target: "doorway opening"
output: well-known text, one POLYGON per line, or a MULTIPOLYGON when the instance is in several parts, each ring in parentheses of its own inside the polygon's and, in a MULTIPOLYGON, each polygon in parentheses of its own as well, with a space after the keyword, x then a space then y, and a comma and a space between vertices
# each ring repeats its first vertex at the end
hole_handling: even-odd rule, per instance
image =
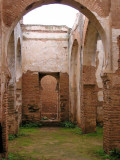
POLYGON ((46 120, 50 121, 48 120, 55 121, 53 120, 58 121, 59 119, 59 73, 53 73, 49 74, 45 73, 39 73, 40 87, 40 102, 41 108, 40 106, 41 110, 41 120, 46 120))

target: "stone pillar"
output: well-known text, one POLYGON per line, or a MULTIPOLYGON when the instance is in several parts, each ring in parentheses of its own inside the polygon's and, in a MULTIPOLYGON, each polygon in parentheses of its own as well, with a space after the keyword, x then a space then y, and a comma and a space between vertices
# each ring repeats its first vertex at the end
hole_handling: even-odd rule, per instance
POLYGON ((95 67, 91 66, 83 66, 83 74, 82 95, 81 99, 82 103, 81 108, 81 124, 82 132, 85 133, 95 132, 96 130, 96 113, 97 97, 95 75, 95 71, 96 71, 95 67))

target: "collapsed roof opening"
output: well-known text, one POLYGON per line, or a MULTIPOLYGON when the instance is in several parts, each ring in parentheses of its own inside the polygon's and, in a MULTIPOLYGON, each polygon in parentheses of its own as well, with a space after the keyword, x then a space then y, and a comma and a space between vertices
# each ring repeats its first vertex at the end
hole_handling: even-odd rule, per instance
POLYGON ((23 17, 23 23, 26 24, 32 24, 49 25, 65 25, 69 27, 69 28, 73 28, 72 27, 74 23, 76 18, 76 14, 80 12, 79 11, 71 7, 66 5, 56 4, 51 4, 49 5, 44 5, 41 7, 35 9, 30 12, 23 17))

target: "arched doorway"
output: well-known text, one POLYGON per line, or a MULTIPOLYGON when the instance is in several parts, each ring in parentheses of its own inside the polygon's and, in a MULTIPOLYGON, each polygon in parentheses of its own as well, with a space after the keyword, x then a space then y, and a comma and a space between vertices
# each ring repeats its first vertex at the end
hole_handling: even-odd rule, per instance
POLYGON ((56 78, 54 78, 54 77, 50 75, 48 75, 44 76, 41 80, 41 87, 42 89, 40 90, 41 102, 41 120, 58 120, 58 105, 59 107, 58 101, 59 99, 58 98, 59 86, 57 86, 58 84, 56 78))
POLYGON ((70 118, 72 122, 76 123, 77 121, 77 97, 78 99, 77 94, 77 74, 76 76, 77 72, 77 65, 78 53, 79 55, 78 50, 78 44, 77 40, 74 40, 72 48, 71 59, 70 74, 70 86, 71 94, 70 92, 71 98, 71 104, 70 102, 71 113, 70 118))
MULTIPOLYGON (((93 3, 93 1, 88 3, 87 1, 83 2, 82 0, 79 2, 73 1, 75 0, 67 1, 49 1, 49 0, 44 2, 44 3, 41 1, 38 2, 38 1, 35 2, 31 0, 32 1, 28 1, 24 2, 22 1, 14 2, 17 4, 12 5, 12 1, 6 2, 4 0, 3 5, 3 15, 5 28, 4 29, 6 33, 3 38, 5 41, 5 46, 7 46, 7 43, 9 39, 9 37, 13 29, 16 24, 24 14, 28 12, 34 8, 35 8, 41 5, 53 3, 61 3, 69 5, 76 8, 77 9, 87 16, 90 20, 96 27, 98 31, 99 32, 105 48, 106 46, 106 37, 105 32, 100 23, 102 23, 97 19, 99 19, 99 15, 98 17, 93 14, 92 11, 96 12, 96 14, 99 7, 99 12, 98 14, 102 16, 107 16, 108 14, 109 13, 102 12, 102 8, 98 3, 94 3, 94 5, 92 5, 93 3), (7 13, 12 13, 12 10, 15 14, 11 15, 9 14, 7 13), (16 9, 17 6, 19 8, 19 9, 16 9), (7 8, 6 10, 7 6, 9 6, 8 9, 7 8), (20 8, 19 7, 18 6, 20 6, 20 8), (96 9, 97 7, 97 11, 96 9), (9 15, 9 19, 8 16, 9 15), (9 27, 9 31, 8 29, 9 27)), ((109 52, 110 51, 106 52, 106 47, 104 52, 109 53, 109 52)), ((3 70, 5 69, 3 68, 2 68, 3 70)))

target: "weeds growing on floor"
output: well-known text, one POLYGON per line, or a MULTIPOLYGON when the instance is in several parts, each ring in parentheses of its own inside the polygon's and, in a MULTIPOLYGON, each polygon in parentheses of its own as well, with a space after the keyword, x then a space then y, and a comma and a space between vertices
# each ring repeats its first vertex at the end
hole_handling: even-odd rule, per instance
POLYGON ((21 127, 26 128, 38 128, 42 127, 42 124, 40 123, 23 123, 21 126, 21 127))
POLYGON ((61 122, 61 127, 70 128, 75 128, 77 126, 75 124, 69 121, 64 121, 66 122, 61 122))
POLYGON ((28 134, 24 133, 20 133, 20 132, 17 134, 9 134, 8 136, 8 140, 11 141, 15 139, 16 138, 24 136, 28 136, 28 134))
POLYGON ((109 152, 111 153, 109 155, 105 153, 103 149, 100 150, 96 152, 99 156, 101 156, 104 160, 108 159, 109 160, 120 160, 120 150, 116 149, 115 149, 109 152))

